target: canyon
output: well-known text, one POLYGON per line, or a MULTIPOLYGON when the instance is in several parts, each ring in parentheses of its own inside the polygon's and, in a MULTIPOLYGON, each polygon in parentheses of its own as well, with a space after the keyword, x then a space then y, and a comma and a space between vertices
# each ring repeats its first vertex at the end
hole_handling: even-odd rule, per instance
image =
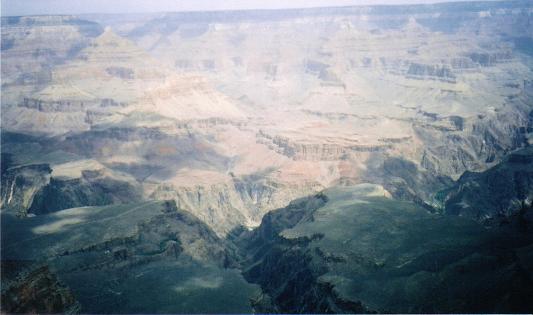
POLYGON ((533 307, 526 297, 533 291, 532 273, 533 123, 533 7, 528 0, 389 6, 367 6, 270 10, 2 17, 1 142, 2 298, 6 312, 159 313, 211 313, 524 312, 533 307), (483 281, 491 283, 493 288, 483 292, 483 281), (437 292, 438 302, 427 294, 437 292))

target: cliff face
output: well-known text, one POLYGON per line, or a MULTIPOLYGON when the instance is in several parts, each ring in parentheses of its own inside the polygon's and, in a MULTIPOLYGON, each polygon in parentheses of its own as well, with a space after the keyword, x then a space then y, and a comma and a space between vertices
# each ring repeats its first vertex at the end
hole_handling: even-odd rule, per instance
POLYGON ((225 235, 234 228, 242 225, 250 227, 257 226, 264 214, 271 210, 284 206, 294 199, 320 190, 321 186, 310 183, 294 184, 290 186, 266 180, 251 182, 244 178, 235 178, 226 183, 203 186, 180 187, 164 185, 159 185, 149 197, 156 199, 174 199, 179 207, 194 213, 221 235, 225 235))
POLYGON ((142 193, 138 187, 127 182, 114 179, 110 177, 103 176, 96 171, 82 171, 82 177, 73 179, 60 179, 52 178, 48 184, 36 192, 34 196, 31 204, 28 208, 28 212, 34 214, 42 214, 65 209, 83 206, 96 206, 113 204, 132 203, 140 201, 142 197, 142 193))
POLYGON ((482 173, 467 172, 458 180, 452 188, 440 192, 443 204, 443 210, 449 214, 471 217, 481 220, 502 216, 506 216, 517 213, 521 209, 530 205, 533 198, 532 192, 533 174, 533 151, 529 147, 509 154, 501 163, 482 173))
MULTIPOLYGON (((521 101, 514 109, 505 108, 492 115, 482 116, 475 119, 464 119, 459 122, 462 126, 461 130, 434 129, 428 126, 417 126, 417 131, 427 144, 420 162, 424 168, 437 173, 449 175, 457 178, 466 171, 481 171, 501 160, 508 152, 528 145, 529 134, 526 129, 529 122, 529 107, 521 101)), ((451 125, 456 127, 456 122, 451 125)))
POLYGON ((20 219, 8 214, 2 214, 2 260, 27 264, 23 270, 5 268, 8 277, 19 280, 4 283, 2 311, 35 311, 66 312, 73 308, 84 313, 146 312, 150 310, 157 313, 211 312, 215 310, 227 312, 251 312, 250 297, 257 293, 257 287, 247 284, 233 268, 238 266, 234 248, 215 234, 208 226, 189 213, 178 209, 173 201, 99 207, 74 208, 24 219, 20 219), (211 301, 208 306, 204 303, 207 298, 211 301))
POLYGON ((43 164, 22 166, 9 169, 2 173, 1 202, 1 209, 7 211, 12 211, 21 215, 25 215, 33 202, 35 194, 44 187, 49 184, 51 170, 49 165, 43 164))
POLYGON ((530 250, 533 239, 530 210, 511 218, 507 225, 488 229, 470 220, 451 216, 432 215, 414 204, 389 199, 387 192, 378 186, 358 185, 360 186, 331 188, 319 195, 291 203, 288 207, 274 211, 265 216, 257 230, 244 234, 238 240, 245 252, 244 273, 248 280, 259 284, 270 297, 263 300, 276 312, 314 312, 325 313, 358 312, 451 312, 459 309, 475 312, 493 312, 505 309, 524 310, 532 306, 527 296, 533 285, 524 271, 531 268, 525 258, 530 250), (508 259, 499 260, 505 252, 510 255, 508 259), (493 284, 490 288, 486 287, 486 280, 493 284))
POLYGON ((407 77, 411 77, 417 79, 436 79, 441 80, 446 82, 455 83, 455 76, 452 72, 451 69, 446 66, 431 65, 427 65, 415 63, 411 63, 406 73, 407 77))
MULTIPOLYGON (((71 292, 58 281, 55 275, 50 272, 49 268, 45 266, 35 269, 21 277, 16 283, 10 284, 9 288, 2 292, 2 302, 3 300, 2 310, 11 313, 77 313, 79 310, 79 305, 71 292)), ((9 268, 4 268, 4 272, 10 272, 9 268)), ((10 262, 3 262, 4 265, 10 262)))
POLYGON ((270 212, 264 216, 261 225, 252 232, 244 233, 236 241, 245 255, 245 268, 244 275, 248 281, 260 284, 266 295, 256 302, 258 311, 282 313, 286 312, 305 313, 341 313, 345 312, 364 313, 369 312, 361 303, 344 300, 335 292, 333 286, 317 279, 326 271, 326 267, 312 260, 315 253, 305 247, 312 241, 322 238, 324 234, 318 234, 294 240, 288 240, 279 235, 283 230, 294 227, 297 223, 313 220, 313 213, 328 202, 328 197, 322 193, 314 196, 293 201, 285 208, 270 212))
MULTIPOLYGON (((337 161, 349 158, 350 154, 361 152, 383 152, 392 147, 391 145, 383 142, 373 145, 347 145, 332 143, 302 143, 293 140, 289 137, 280 136, 278 135, 272 136, 260 131, 258 135, 258 141, 266 145, 277 152, 295 160, 322 161, 337 161)), ((402 142, 403 138, 397 141, 392 141, 396 143, 402 142)))

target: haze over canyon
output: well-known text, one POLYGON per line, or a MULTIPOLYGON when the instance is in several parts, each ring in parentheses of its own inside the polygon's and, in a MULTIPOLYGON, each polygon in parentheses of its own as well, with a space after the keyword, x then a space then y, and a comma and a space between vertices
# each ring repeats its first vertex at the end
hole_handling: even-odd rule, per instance
POLYGON ((529 0, 414 5, 330 7, 293 9, 111 14, 8 16, 1 20, 1 221, 2 312, 12 313, 426 313, 531 312, 533 302, 533 5, 529 0))

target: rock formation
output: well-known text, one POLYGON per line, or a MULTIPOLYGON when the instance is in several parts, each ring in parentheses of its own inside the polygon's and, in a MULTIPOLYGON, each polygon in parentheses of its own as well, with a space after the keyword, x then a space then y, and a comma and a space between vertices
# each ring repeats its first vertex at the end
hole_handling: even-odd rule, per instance
POLYGON ((166 313, 371 312, 525 312, 532 308, 527 295, 531 290, 531 149, 533 138, 532 4, 527 0, 418 5, 106 15, 2 17, 1 187, 2 243, 2 300, 2 312, 166 313))
POLYGON ((531 308, 529 293, 533 287, 530 276, 531 264, 526 257, 530 256, 533 237, 531 208, 519 216, 513 216, 506 225, 488 230, 480 224, 457 217, 433 215, 412 203, 388 199, 388 194, 381 186, 360 185, 334 188, 317 195, 293 202, 285 208, 268 213, 255 231, 243 233, 238 241, 245 252, 244 275, 251 282, 258 283, 269 297, 262 305, 272 312, 321 313, 350 313, 377 312, 381 313, 416 312, 444 313, 465 310, 476 312, 497 312, 503 309, 518 311, 531 308), (502 256, 509 254, 508 259, 498 261, 502 256), (487 288, 487 281, 494 285, 487 288))

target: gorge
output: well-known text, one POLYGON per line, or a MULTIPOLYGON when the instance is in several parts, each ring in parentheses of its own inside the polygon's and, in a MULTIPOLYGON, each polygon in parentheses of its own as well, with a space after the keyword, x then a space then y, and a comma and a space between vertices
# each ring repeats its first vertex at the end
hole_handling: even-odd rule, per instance
POLYGON ((1 222, 2 312, 13 313, 453 313, 531 312, 533 285, 533 4, 524 0, 385 6, 360 6, 299 9, 1 17, 1 222))

